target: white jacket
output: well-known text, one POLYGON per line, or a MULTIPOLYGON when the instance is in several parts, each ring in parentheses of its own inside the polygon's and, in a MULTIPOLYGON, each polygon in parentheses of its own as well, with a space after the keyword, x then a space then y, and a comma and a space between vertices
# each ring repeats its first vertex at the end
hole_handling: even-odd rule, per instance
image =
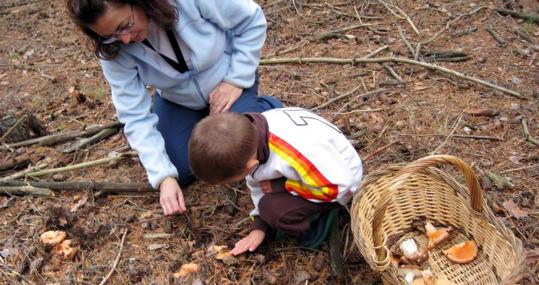
POLYGON ((307 110, 300 108, 282 108, 267 111, 261 114, 267 119, 269 128, 268 133, 268 141, 270 152, 268 161, 256 169, 251 175, 246 178, 247 184, 250 189, 255 208, 251 213, 252 217, 258 215, 258 204, 263 194, 258 182, 283 177, 287 179, 285 185, 286 190, 294 195, 298 195, 312 202, 338 202, 343 205, 349 201, 361 182, 363 170, 360 157, 349 141, 338 128, 323 118, 307 110))

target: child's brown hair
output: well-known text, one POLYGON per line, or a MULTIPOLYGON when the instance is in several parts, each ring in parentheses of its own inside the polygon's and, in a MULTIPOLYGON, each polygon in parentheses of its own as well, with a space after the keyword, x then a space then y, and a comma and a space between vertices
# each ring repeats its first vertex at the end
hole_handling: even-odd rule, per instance
POLYGON ((196 177, 205 182, 212 184, 222 183, 228 179, 238 176, 245 172, 248 161, 255 156, 257 150, 258 134, 255 127, 248 118, 243 115, 236 113, 227 112, 206 117, 195 126, 190 138, 188 148, 188 156, 191 169, 196 177))

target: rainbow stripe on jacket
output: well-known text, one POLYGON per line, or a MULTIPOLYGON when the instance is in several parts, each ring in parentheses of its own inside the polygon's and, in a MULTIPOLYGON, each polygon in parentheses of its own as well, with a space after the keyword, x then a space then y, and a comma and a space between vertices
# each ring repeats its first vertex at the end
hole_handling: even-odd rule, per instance
POLYGON ((288 178, 285 184, 285 189, 289 192, 295 193, 304 198, 310 200, 317 200, 325 202, 331 202, 336 200, 338 193, 338 186, 330 182, 314 165, 311 161, 291 145, 279 137, 272 133, 269 133, 269 149, 291 165, 300 176, 303 181, 296 181, 288 178))

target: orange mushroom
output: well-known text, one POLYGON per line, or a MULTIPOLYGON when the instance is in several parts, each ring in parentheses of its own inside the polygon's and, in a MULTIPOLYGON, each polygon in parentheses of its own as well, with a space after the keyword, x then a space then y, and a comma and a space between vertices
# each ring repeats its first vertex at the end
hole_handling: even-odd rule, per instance
POLYGON ((433 226, 430 222, 427 222, 425 226, 426 232, 426 234, 428 238, 428 249, 431 250, 437 245, 444 241, 449 237, 449 233, 452 229, 452 227, 442 228, 437 228, 433 226))
POLYGON ((478 251, 477 245, 474 240, 469 240, 455 245, 448 249, 443 251, 444 255, 450 260, 455 263, 464 264, 468 263, 472 261, 476 258, 478 251))
MULTIPOLYGON (((456 285, 456 284, 452 282, 445 279, 437 279, 434 281, 434 285, 456 285)), ((424 278, 417 278, 410 284, 413 285, 426 285, 428 284, 427 281, 426 283, 424 278)))

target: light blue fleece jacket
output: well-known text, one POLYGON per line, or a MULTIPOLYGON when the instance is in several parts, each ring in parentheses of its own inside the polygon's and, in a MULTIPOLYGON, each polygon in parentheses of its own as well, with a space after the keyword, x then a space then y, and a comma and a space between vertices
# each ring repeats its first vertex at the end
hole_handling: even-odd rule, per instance
POLYGON ((251 0, 172 0, 179 13, 179 19, 175 25, 175 33, 182 39, 189 50, 188 54, 193 68, 185 73, 179 73, 157 54, 139 42, 123 45, 117 57, 112 60, 101 60, 103 73, 111 88, 112 100, 120 121, 125 124, 124 131, 131 147, 138 152, 140 159, 146 170, 150 184, 157 189, 161 181, 170 176, 178 177, 178 173, 165 151, 164 140, 156 128, 158 117, 150 112, 151 98, 144 85, 154 86, 163 98, 192 109, 199 110, 208 107, 208 95, 222 80, 244 89, 253 85, 262 47, 265 40, 266 21, 260 6, 251 0))

